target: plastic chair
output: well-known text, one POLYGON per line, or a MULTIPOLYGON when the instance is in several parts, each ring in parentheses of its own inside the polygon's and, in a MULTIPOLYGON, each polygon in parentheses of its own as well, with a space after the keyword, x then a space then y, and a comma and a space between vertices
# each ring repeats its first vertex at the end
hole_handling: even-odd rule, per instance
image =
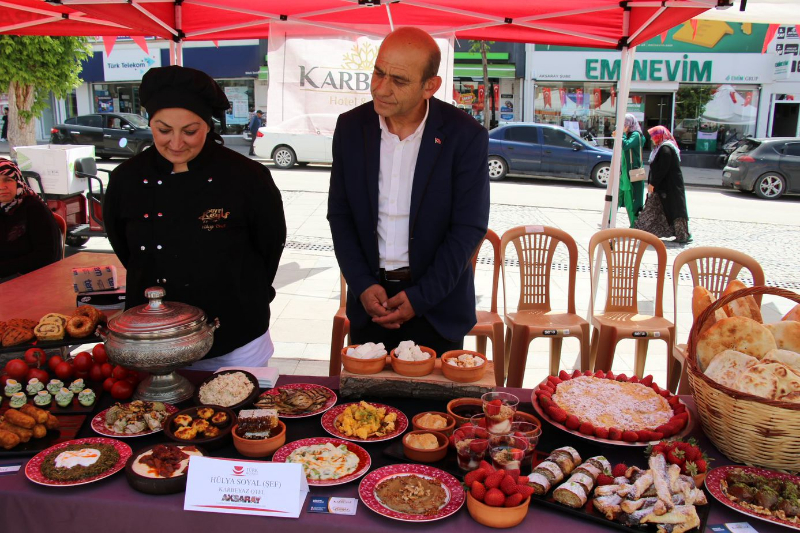
POLYGON ((503 386, 508 365, 508 361, 505 356, 504 323, 503 318, 497 313, 497 301, 499 278, 502 261, 502 257, 500 253, 500 237, 489 228, 484 239, 476 250, 472 258, 473 272, 476 268, 478 255, 484 242, 488 241, 492 245, 494 256, 494 264, 492 286, 491 306, 489 311, 481 310, 476 310, 477 322, 468 334, 476 337, 477 351, 486 355, 487 339, 491 339, 492 345, 492 359, 494 367, 496 386, 503 386))
POLYGON ((53 215, 59 228, 61 236, 62 250, 60 259, 64 259, 65 253, 65 246, 67 230, 67 226, 66 222, 63 217, 56 213, 53 213, 53 215))
MULTIPOLYGON (((693 287, 701 286, 707 289, 715 298, 719 298, 724 290, 731 281, 737 278, 743 268, 749 271, 755 286, 765 285, 765 277, 762 267, 755 259, 739 251, 720 247, 695 247, 682 252, 675 258, 672 271, 674 303, 674 316, 676 327, 676 336, 673 344, 670 364, 673 368, 671 374, 672 380, 667 384, 672 392, 678 389, 679 394, 686 394, 690 393, 685 364, 687 352, 686 344, 677 344, 677 311, 679 275, 684 266, 688 266, 692 277, 693 287)), ((760 308, 762 294, 753 296, 760 308)))
MULTIPOLYGON (((674 336, 674 324, 663 317, 663 298, 667 253, 664 243, 652 234, 637 229, 606 229, 595 233, 590 240, 589 250, 591 285, 590 312, 593 329, 591 355, 591 369, 611 370, 617 343, 622 339, 631 338, 636 340, 635 374, 641 379, 644 369, 649 340, 658 339, 666 342, 669 352, 674 336), (657 269, 655 311, 653 316, 639 314, 637 301, 639 272, 643 256, 648 246, 653 246, 657 255, 657 269), (595 252, 599 244, 605 255, 608 274, 607 278, 608 290, 604 311, 599 314, 594 314, 594 270, 595 252)), ((668 364, 667 379, 669 383, 671 365, 668 364)))
POLYGON ((340 272, 340 306, 333 318, 332 336, 329 369, 329 377, 341 374, 341 352, 344 345, 345 337, 348 337, 349 343, 350 322, 346 315, 346 310, 347 288, 344 276, 340 272))
POLYGON ((535 337, 547 337, 551 339, 550 358, 550 375, 558 374, 563 337, 576 337, 581 344, 581 370, 587 370, 590 364, 589 323, 575 313, 575 282, 577 269, 578 249, 574 239, 564 231, 546 226, 520 226, 508 230, 502 237, 500 249, 504 260, 507 245, 513 242, 519 259, 520 267, 520 296, 516 312, 508 313, 505 307, 506 297, 505 270, 503 261, 504 310, 505 322, 510 333, 508 380, 508 387, 522 387, 529 344, 535 337), (550 276, 554 255, 560 242, 567 248, 569 259, 567 312, 552 312, 550 302, 550 276))

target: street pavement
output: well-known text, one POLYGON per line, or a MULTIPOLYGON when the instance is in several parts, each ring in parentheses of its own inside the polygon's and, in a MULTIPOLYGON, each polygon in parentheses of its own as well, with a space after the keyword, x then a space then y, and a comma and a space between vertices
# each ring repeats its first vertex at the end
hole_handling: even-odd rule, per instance
MULTIPOLYGON (((340 302, 339 275, 326 216, 330 166, 318 165, 281 171, 265 160, 282 194, 288 230, 287 243, 275 282, 277 297, 272 303, 271 333, 276 349, 271 364, 286 374, 327 375, 332 321, 340 302)), ((735 249, 756 257, 766 272, 767 284, 800 291, 800 221, 796 214, 800 198, 785 197, 776 201, 761 201, 753 195, 718 189, 720 171, 684 168, 693 243, 688 246, 720 246, 735 249)), ((588 249, 590 236, 598 230, 602 215, 604 191, 587 183, 521 178, 492 183, 490 227, 499 234, 517 225, 547 225, 561 228, 573 236, 579 248, 576 290, 577 313, 586 318, 591 297, 588 249)), ((664 317, 677 322, 679 342, 685 342, 691 323, 691 282, 687 268, 679 275, 677 316, 674 311, 671 269, 675 257, 686 248, 667 242, 668 261, 663 298, 664 317)), ((645 253, 637 287, 640 313, 654 313, 656 303, 656 260, 654 252, 645 253)), ((480 251, 475 281, 479 308, 488 309, 491 305, 493 256, 487 244, 480 251)), ((567 258, 564 250, 558 249, 551 272, 551 302, 554 310, 567 308, 567 258)), ((547 340, 533 341, 527 359, 524 386, 532 386, 547 375, 549 360, 547 340)), ((514 310, 519 294, 519 266, 512 250, 506 256, 506 299, 500 284, 499 307, 501 314, 505 301, 509 310, 514 310)), ((651 342, 646 367, 659 383, 665 383, 667 354, 665 342, 651 342)), ((613 371, 630 373, 633 368, 634 342, 625 340, 618 345, 613 371)), ((790 301, 766 296, 763 305, 766 320, 778 320, 791 306, 790 301)), ((568 339, 564 341, 560 369, 573 369, 579 361, 577 341, 568 339)), ((82 250, 111 251, 106 238, 92 238, 82 250)), ((226 140, 229 147, 246 154, 249 146, 240 138, 226 140)), ((604 275, 595 301, 598 309, 605 300, 604 275)), ((113 168, 120 160, 99 164, 104 168, 113 168)), ((617 221, 627 220, 623 210, 619 210, 617 221)), ((466 348, 474 347, 474 339, 467 339, 466 348)))

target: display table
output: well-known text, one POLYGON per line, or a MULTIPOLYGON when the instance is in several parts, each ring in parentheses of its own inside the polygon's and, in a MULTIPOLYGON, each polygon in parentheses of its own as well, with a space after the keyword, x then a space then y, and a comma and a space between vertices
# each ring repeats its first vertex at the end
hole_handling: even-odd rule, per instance
MULTIPOLYGON (((183 511, 184 493, 162 496, 145 495, 130 488, 123 472, 91 484, 67 488, 41 487, 27 480, 23 471, 28 458, 0 459, 0 466, 23 463, 23 468, 16 474, 0 476, 0 531, 63 533, 75 531, 97 533, 154 531, 174 533, 183 532, 232 531, 243 532, 292 528, 298 531, 340 532, 408 531, 411 526, 416 531, 452 531, 467 532, 490 531, 471 518, 465 506, 454 515, 443 520, 412 525, 389 519, 372 512, 360 502, 355 516, 306 513, 307 500, 298 519, 289 519, 183 511)), ((565 445, 575 446, 584 457, 602 453, 613 463, 623 461, 644 466, 643 448, 601 447, 564 433, 543 422, 543 433, 538 449, 546 450, 565 445)), ((524 522, 512 530, 545 533, 611 531, 610 527, 585 521, 557 511, 538 506, 534 502, 524 522)), ((709 497, 711 508, 708 524, 747 521, 760 532, 778 532, 786 529, 739 514, 709 497)), ((327 436, 318 416, 286 420, 288 442, 308 437, 327 436)), ((364 398, 389 404, 403 411, 410 420, 414 414, 428 410, 445 410, 445 402, 404 398, 364 398)), ((362 445, 372 456, 372 470, 399 461, 385 452, 395 441, 362 445)), ((311 488, 310 495, 358 498, 358 480, 341 486, 311 488)), ((316 383, 338 390, 338 377, 281 376, 279 383, 316 383)), ((716 459, 711 467, 729 464, 695 426, 693 435, 699 439, 701 447, 716 459)), ((134 451, 166 440, 162 432, 151 436, 125 439, 134 451)), ((520 409, 532 414, 531 391, 526 389, 498 389, 516 394, 521 400, 520 409)), ((218 457, 242 458, 232 445, 209 454, 218 457)), ((183 372, 191 381, 198 382, 209 374, 200 372, 183 372)), ((109 406, 112 401, 106 394, 96 407, 96 413, 109 406)), ((87 421, 79 437, 95 436, 87 421)), ((686 402, 694 413, 694 405, 690 397, 683 397, 686 402)))
POLYGON ((116 266, 119 286, 126 285, 126 271, 115 254, 82 252, 0 284, 0 316, 0 321, 7 321, 13 318, 26 318, 36 320, 48 313, 60 313, 69 315, 76 308, 76 297, 71 280, 73 268, 112 265, 116 266))

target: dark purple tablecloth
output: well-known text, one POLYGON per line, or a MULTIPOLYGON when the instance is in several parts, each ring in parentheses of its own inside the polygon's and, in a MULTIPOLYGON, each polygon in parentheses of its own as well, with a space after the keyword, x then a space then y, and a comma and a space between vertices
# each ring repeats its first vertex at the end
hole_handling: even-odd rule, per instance
MULTIPOLYGON (((170 533, 220 531, 256 531, 266 528, 293 528, 302 532, 407 531, 409 524, 381 517, 359 503, 357 516, 348 516, 306 513, 304 508, 298 520, 183 511, 184 493, 164 496, 145 495, 130 488, 123 472, 91 484, 67 488, 42 487, 29 482, 23 472, 26 459, 0 458, 0 465, 24 463, 18 474, 0 476, 0 532, 50 533, 165 532, 170 533)), ((613 462, 624 461, 630 464, 644 464, 643 448, 597 447, 583 439, 566 434, 545 423, 539 447, 544 450, 572 444, 586 456, 602 453, 613 462)), ((578 531, 583 532, 608 531, 608 527, 572 517, 562 512, 532 505, 525 521, 516 530, 547 532, 578 531)), ((489 531, 472 519, 465 506, 454 515, 442 521, 413 525, 417 531, 489 531)), ((737 513, 712 499, 709 524, 749 521, 759 532, 778 532, 786 529, 737 513)), ((287 441, 316 436, 327 436, 318 416, 287 421, 287 441)), ((424 410, 445 410, 444 402, 406 398, 393 398, 387 402, 403 411, 409 418, 424 410)), ((391 455, 392 442, 362 445, 372 455, 373 469, 399 461, 391 455)), ((337 487, 313 487, 311 495, 350 497, 357 498, 358 482, 353 482, 337 487)), ((281 376, 279 384, 302 382, 318 383, 334 389, 338 389, 338 378, 291 376, 281 376)), ((692 434, 700 439, 702 447, 718 459, 711 466, 730 464, 701 433, 697 426, 692 434)), ((126 440, 134 450, 163 441, 163 433, 152 436, 126 440)), ((532 412, 529 389, 505 389, 520 396, 522 410, 532 412)), ((242 458, 231 446, 214 452, 213 456, 242 458)), ((197 382, 208 373, 186 372, 187 376, 197 382)), ((94 435, 87 421, 79 436, 85 437, 94 435)), ((97 407, 98 411, 110 405, 111 399, 105 396, 97 407)), ((684 398, 693 410, 692 398, 684 398)))

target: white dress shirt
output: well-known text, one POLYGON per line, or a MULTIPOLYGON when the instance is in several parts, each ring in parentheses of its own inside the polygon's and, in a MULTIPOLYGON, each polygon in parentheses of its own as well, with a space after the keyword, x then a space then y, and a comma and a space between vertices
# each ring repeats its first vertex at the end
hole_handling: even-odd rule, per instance
POLYGON ((397 135, 390 132, 384 118, 379 116, 381 132, 379 181, 378 218, 377 229, 380 267, 390 271, 409 266, 409 227, 410 205, 414 174, 422 137, 428 114, 428 104, 426 100, 426 112, 422 121, 414 133, 401 141, 397 135))

